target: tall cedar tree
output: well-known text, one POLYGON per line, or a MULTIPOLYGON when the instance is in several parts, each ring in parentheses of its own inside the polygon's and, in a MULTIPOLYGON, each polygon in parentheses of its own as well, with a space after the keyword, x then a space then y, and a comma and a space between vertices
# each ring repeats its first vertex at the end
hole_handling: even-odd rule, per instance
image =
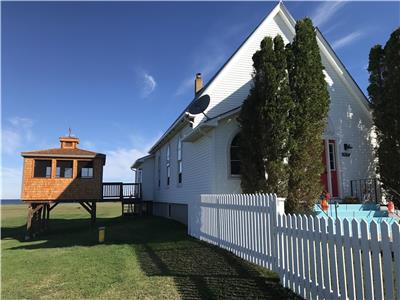
POLYGON ((292 43, 287 47, 289 80, 293 98, 295 105, 290 115, 293 126, 291 130, 291 153, 289 159, 289 172, 288 195, 285 209, 286 213, 310 213, 312 209, 322 190, 320 175, 324 171, 321 158, 323 149, 322 137, 326 122, 330 101, 326 82, 324 76, 319 49, 316 38, 316 32, 310 19, 306 18, 297 22, 295 28, 296 34, 292 43))
POLYGON ((373 105, 373 115, 376 131, 378 145, 376 151, 378 162, 377 171, 380 175, 384 187, 394 200, 397 207, 400 207, 400 97, 400 28, 397 28, 391 35, 384 48, 380 45, 376 45, 371 49, 369 57, 369 65, 368 70, 370 74, 368 92, 373 105))
POLYGON ((264 60, 265 99, 262 116, 263 120, 263 138, 264 160, 265 170, 267 174, 267 192, 275 193, 281 196, 287 196, 288 165, 284 163, 284 159, 288 157, 289 145, 289 130, 291 126, 289 118, 289 112, 293 105, 293 101, 290 94, 287 70, 285 47, 284 42, 281 36, 277 35, 273 41, 273 51, 272 48, 272 40, 268 38, 264 40, 267 45, 266 47, 267 51, 261 52, 265 55, 264 60))
POLYGON ((263 192, 277 193, 284 196, 287 189, 287 171, 283 161, 287 156, 288 146, 288 132, 287 119, 291 101, 286 70, 286 62, 283 38, 277 35, 273 41, 270 37, 263 38, 260 49, 253 56, 253 85, 248 98, 244 101, 239 118, 239 122, 241 126, 240 140, 241 162, 241 185, 244 193, 263 192), (265 173, 269 174, 266 180, 265 173))

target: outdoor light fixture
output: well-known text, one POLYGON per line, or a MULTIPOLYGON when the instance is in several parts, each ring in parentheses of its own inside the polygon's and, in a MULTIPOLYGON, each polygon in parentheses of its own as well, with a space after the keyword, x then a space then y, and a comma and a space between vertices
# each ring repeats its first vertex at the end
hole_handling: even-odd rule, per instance
POLYGON ((353 147, 349 144, 345 143, 344 145, 344 149, 345 151, 353 149, 353 147))

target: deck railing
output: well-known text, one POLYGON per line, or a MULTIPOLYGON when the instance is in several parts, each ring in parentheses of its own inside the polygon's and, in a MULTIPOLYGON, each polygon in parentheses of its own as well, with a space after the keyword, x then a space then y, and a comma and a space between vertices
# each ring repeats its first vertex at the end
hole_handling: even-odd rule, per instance
POLYGON ((139 183, 132 183, 112 182, 107 182, 103 183, 103 200, 114 200, 135 199, 141 199, 141 184, 139 183))

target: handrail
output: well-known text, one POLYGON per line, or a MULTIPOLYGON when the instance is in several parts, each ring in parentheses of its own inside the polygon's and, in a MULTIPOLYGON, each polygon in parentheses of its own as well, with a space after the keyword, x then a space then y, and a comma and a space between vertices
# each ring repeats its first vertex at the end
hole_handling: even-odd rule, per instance
POLYGON ((115 199, 119 200, 128 199, 140 199, 141 197, 141 183, 133 183, 111 182, 104 182, 102 185, 102 198, 105 199, 115 199))

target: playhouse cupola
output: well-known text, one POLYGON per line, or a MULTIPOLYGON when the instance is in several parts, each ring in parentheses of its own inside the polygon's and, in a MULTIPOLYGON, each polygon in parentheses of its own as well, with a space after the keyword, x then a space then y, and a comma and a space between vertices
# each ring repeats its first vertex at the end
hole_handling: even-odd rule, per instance
POLYGON ((59 138, 61 149, 77 149, 77 144, 79 144, 79 138, 70 136, 65 136, 59 138))

